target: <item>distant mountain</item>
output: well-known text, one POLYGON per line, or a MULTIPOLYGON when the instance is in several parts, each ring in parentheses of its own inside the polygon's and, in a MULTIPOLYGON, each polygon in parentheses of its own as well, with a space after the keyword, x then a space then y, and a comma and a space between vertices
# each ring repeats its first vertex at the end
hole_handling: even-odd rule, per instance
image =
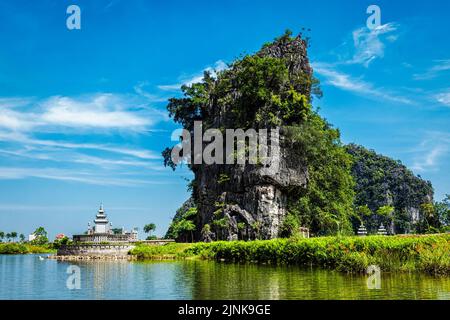
MULTIPOLYGON (((416 176, 413 172, 400 162, 379 154, 374 151, 355 144, 351 144, 346 147, 348 153, 352 155, 354 161, 352 169, 352 174, 356 183, 355 188, 355 206, 366 206, 374 213, 381 207, 386 206, 392 206, 395 210, 393 213, 393 227, 396 233, 402 233, 406 231, 412 231, 414 224, 418 222, 420 218, 420 206, 427 203, 433 203, 433 196, 434 192, 431 182, 423 180, 420 176, 416 176)), ((376 224, 379 222, 374 215, 366 220, 369 228, 377 228, 376 224)))

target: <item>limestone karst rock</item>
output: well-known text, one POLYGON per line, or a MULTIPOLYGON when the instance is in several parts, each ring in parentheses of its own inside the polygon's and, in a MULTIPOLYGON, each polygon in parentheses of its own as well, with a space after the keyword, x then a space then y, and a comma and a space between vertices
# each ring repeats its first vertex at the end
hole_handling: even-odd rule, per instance
MULTIPOLYGON (((198 208, 198 221, 199 231, 206 224, 213 225, 215 220, 222 221, 222 227, 210 236, 222 239, 268 239, 278 237, 280 227, 286 215, 288 197, 287 192, 293 188, 302 188, 306 187, 308 175, 307 168, 304 163, 297 160, 302 158, 295 154, 302 151, 290 147, 285 142, 281 131, 279 166, 276 171, 270 171, 271 163, 263 167, 256 165, 192 165, 196 186, 194 194, 198 208), (220 176, 227 178, 222 181, 217 181, 220 176), (215 214, 220 218, 216 219, 215 214)), ((281 39, 262 48, 256 55, 263 57, 273 57, 284 61, 291 76, 296 75, 311 75, 312 71, 307 56, 307 43, 299 36, 289 41, 281 39)), ((211 121, 214 123, 232 127, 227 118, 228 113, 210 112, 218 115, 211 121)), ((309 98, 311 87, 306 84, 294 88, 309 98)))
MULTIPOLYGON (((182 211, 186 213, 189 205, 196 205, 195 215, 189 214, 189 221, 183 222, 183 213, 178 213, 174 220, 180 222, 171 226, 170 235, 181 240, 192 238, 186 235, 192 233, 192 224, 196 224, 195 240, 205 240, 268 239, 295 234, 302 227, 309 228, 313 235, 353 234, 356 230, 352 220, 355 216, 355 205, 365 204, 363 190, 371 187, 364 184, 366 177, 352 166, 353 153, 341 143, 339 131, 312 109, 312 95, 321 95, 307 56, 307 42, 300 36, 292 37, 290 32, 265 45, 255 54, 242 57, 214 76, 206 73, 202 82, 182 87, 184 97, 170 99, 167 107, 171 117, 195 137, 195 121, 202 121, 203 130, 215 128, 223 133, 228 129, 279 129, 279 149, 269 150, 269 163, 221 164, 190 163, 189 167, 195 175, 191 184, 192 198, 182 211)), ((397 185, 393 183, 390 192, 403 192, 402 196, 392 198, 405 200, 407 211, 412 214, 417 212, 421 201, 432 202, 432 186, 420 182, 418 177, 412 179, 407 171, 400 170, 404 178, 389 174, 401 183, 397 185), (407 202, 408 194, 402 191, 417 187, 423 197, 407 202)), ((175 169, 176 165, 171 160, 172 148, 167 148, 163 153, 165 164, 175 169)), ((373 212, 377 204, 386 205, 386 201, 374 202, 378 195, 371 195, 367 200, 373 212)), ((271 145, 275 138, 270 133, 271 145)), ((203 150, 208 143, 203 140, 203 150)))

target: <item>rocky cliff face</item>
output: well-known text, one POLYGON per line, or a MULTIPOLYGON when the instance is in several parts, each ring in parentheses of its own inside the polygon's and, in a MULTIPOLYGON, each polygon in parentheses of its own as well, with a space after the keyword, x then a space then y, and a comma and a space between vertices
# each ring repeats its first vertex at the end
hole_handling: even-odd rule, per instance
POLYGON ((279 229, 286 215, 288 200, 288 191, 294 188, 306 188, 308 173, 305 165, 296 161, 295 150, 283 147, 283 142, 280 150, 279 167, 270 169, 270 164, 264 167, 257 165, 219 165, 199 166, 194 168, 195 178, 197 185, 195 196, 198 208, 199 218, 198 225, 203 227, 206 223, 212 226, 212 231, 210 235, 201 235, 205 237, 227 239, 269 239, 278 237, 279 229))
MULTIPOLYGON (((275 165, 271 162, 264 165, 197 165, 192 166, 195 177, 194 197, 198 208, 198 235, 202 240, 215 239, 269 239, 278 237, 280 227, 286 215, 289 189, 306 187, 308 176, 306 164, 300 162, 299 150, 289 148, 284 141, 283 132, 281 130, 279 157, 271 157, 272 161, 280 161, 275 165), (200 232, 207 223, 211 228, 211 233, 200 232)), ((283 61, 291 75, 312 75, 312 70, 308 61, 306 49, 307 45, 299 36, 290 41, 279 40, 262 48, 256 55, 262 57, 273 57, 283 61)), ((211 106, 211 114, 215 115, 211 122, 229 128, 234 128, 233 119, 227 112, 217 112, 216 106, 211 106)), ((311 88, 310 83, 296 84, 295 89, 309 98, 311 88)), ((239 89, 232 94, 236 97, 240 95, 239 89)))

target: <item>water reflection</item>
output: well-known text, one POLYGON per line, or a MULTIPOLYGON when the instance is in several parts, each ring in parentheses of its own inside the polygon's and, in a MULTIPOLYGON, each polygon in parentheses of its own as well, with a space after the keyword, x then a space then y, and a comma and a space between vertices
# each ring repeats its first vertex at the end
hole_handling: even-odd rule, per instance
MULTIPOLYGON (((202 262, 196 264, 195 285, 193 292, 193 299, 333 299, 450 299, 450 278, 438 278, 415 274, 382 274, 380 291, 367 288, 367 278, 362 275, 349 275, 331 271, 286 266, 276 267, 272 266, 244 265, 202 262)), ((192 268, 188 264, 187 268, 192 268)))
POLYGON ((291 266, 278 266, 243 264, 232 264, 198 261, 161 262, 87 261, 73 263, 50 260, 41 261, 34 255, 0 256, 0 299, 244 299, 413 299, 450 299, 450 277, 439 278, 416 274, 381 274, 381 290, 370 290, 367 286, 367 278, 362 275, 349 275, 336 272, 291 266), (69 290, 65 284, 69 276, 66 271, 71 264, 79 265, 81 274, 81 290, 69 290))

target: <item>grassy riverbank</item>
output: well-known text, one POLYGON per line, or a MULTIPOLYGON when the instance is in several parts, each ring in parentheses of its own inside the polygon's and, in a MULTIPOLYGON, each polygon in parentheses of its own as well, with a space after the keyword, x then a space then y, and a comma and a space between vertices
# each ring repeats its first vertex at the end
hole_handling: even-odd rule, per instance
POLYGON ((421 272, 431 274, 450 275, 450 235, 409 236, 398 236, 388 237, 380 236, 358 237, 328 237, 305 239, 277 239, 273 240, 244 242, 242 241, 187 244, 171 244, 159 247, 155 246, 141 245, 132 250, 131 254, 136 255, 139 260, 154 259, 175 259, 196 258, 227 261, 232 262, 246 262, 276 264, 291 264, 321 267, 346 272, 364 272, 369 265, 377 265, 385 272, 421 272))
POLYGON ((136 256, 138 260, 169 260, 180 259, 194 256, 194 254, 187 249, 192 249, 196 244, 188 243, 169 243, 161 246, 153 245, 141 244, 136 246, 131 252, 132 255, 136 256))
POLYGON ((0 254, 18 254, 49 253, 53 253, 57 251, 53 249, 52 250, 51 246, 45 246, 47 245, 41 246, 18 243, 0 243, 0 254))

